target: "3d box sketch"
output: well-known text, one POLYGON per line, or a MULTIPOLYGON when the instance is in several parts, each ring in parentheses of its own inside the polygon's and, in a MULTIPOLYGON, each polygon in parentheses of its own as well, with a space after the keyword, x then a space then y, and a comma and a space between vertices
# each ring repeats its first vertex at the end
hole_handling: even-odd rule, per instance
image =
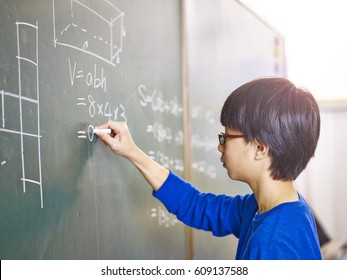
POLYGON ((108 0, 96 1, 87 4, 85 0, 65 0, 61 1, 53 0, 53 10, 54 44, 55 48, 59 45, 69 47, 86 53, 96 57, 114 66, 120 62, 120 55, 123 45, 123 39, 125 35, 125 30, 123 25, 124 13, 108 0), (71 8, 68 13, 66 7, 68 4, 71 8))

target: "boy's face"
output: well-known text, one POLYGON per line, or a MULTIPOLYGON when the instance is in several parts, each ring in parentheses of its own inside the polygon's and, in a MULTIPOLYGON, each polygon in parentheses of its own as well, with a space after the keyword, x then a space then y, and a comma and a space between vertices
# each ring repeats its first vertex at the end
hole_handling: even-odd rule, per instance
MULTIPOLYGON (((223 167, 227 169, 228 175, 231 179, 242 181, 248 183, 250 183, 252 173, 252 169, 254 158, 254 151, 253 146, 251 142, 247 143, 246 138, 235 138, 227 137, 224 145, 219 144, 218 149, 222 154, 220 159, 223 165, 223 167)), ((242 135, 242 132, 229 128, 225 128, 225 133, 229 135, 242 135)))

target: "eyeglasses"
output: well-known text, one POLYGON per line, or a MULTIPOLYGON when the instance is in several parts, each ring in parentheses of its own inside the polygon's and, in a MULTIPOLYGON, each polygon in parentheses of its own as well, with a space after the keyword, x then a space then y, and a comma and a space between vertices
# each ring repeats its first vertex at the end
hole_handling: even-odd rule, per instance
POLYGON ((227 138, 242 138, 246 136, 242 135, 233 135, 222 132, 221 131, 218 135, 218 137, 220 145, 224 145, 226 141, 227 138))

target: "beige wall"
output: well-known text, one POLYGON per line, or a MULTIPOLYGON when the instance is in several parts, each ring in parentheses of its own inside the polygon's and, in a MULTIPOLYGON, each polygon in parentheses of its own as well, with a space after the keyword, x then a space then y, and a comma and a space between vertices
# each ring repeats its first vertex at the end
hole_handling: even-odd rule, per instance
POLYGON ((321 105, 321 133, 315 157, 311 161, 306 169, 299 177, 296 182, 297 189, 303 194, 327 232, 333 239, 347 238, 347 143, 347 104, 345 105, 321 105))

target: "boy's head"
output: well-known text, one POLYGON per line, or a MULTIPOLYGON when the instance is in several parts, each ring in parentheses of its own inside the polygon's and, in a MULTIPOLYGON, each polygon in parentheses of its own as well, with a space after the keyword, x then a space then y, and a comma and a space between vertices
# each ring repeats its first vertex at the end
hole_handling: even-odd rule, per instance
POLYGON ((276 180, 295 180, 305 167, 309 161, 314 155, 318 140, 320 131, 320 115, 318 106, 311 93, 304 89, 297 87, 285 78, 262 78, 254 80, 243 85, 231 93, 225 102, 221 114, 221 122, 223 126, 238 130, 244 134, 246 141, 251 141, 255 139, 259 142, 269 147, 269 155, 273 161, 270 168, 272 178, 276 180))

